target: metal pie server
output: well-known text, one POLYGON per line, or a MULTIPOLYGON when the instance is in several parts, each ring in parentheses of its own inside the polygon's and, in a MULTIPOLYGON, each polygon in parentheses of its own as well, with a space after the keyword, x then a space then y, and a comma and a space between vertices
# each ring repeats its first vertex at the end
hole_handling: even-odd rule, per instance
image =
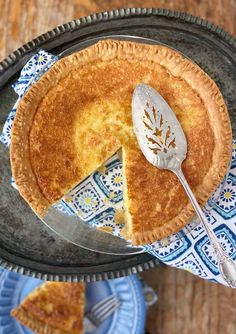
POLYGON ((187 149, 187 142, 183 130, 174 113, 170 107, 161 95, 147 84, 139 84, 136 88, 133 94, 132 105, 132 113, 134 130, 140 147, 147 160, 157 168, 169 170, 176 174, 183 186, 200 220, 203 225, 212 244, 218 260, 219 270, 222 276, 229 286, 236 287, 236 265, 232 259, 228 256, 209 225, 205 216, 184 176, 181 167, 183 161, 186 157, 187 149))

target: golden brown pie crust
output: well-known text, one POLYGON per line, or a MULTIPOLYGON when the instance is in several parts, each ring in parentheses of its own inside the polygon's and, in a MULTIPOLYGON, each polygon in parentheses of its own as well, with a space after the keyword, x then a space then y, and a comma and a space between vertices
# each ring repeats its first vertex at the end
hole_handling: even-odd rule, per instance
POLYGON ((204 204, 224 176, 230 160, 232 140, 230 121, 222 95, 213 80, 198 66, 171 49, 161 45, 148 45, 109 40, 100 42, 86 49, 59 61, 26 93, 18 107, 11 135, 11 163, 14 178, 21 194, 39 215, 44 215, 50 205, 59 199, 69 190, 97 168, 116 151, 122 147, 124 158, 124 169, 126 184, 126 204, 131 220, 126 228, 126 237, 132 239, 133 244, 143 244, 153 242, 180 230, 193 215, 193 210, 181 185, 173 173, 155 168, 142 155, 132 128, 131 109, 131 98, 134 87, 141 82, 147 83, 160 92, 175 112, 184 130, 188 144, 188 153, 183 165, 183 171, 199 202, 204 204))
POLYGON ((11 315, 14 317, 25 326, 26 326, 37 334, 83 334, 84 305, 85 301, 84 296, 84 284, 80 283, 69 283, 47 282, 28 295, 29 296, 17 308, 12 310, 11 315))

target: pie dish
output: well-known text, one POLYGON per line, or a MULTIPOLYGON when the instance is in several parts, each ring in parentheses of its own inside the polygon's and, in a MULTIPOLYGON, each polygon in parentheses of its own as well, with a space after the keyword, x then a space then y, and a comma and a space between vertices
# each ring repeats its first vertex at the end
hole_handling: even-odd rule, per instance
POLYGON ((171 49, 161 45, 138 44, 130 42, 107 40, 98 43, 86 49, 58 61, 24 96, 17 110, 11 135, 11 146, 10 151, 12 171, 19 191, 24 198, 39 215, 43 216, 49 207, 101 165, 121 147, 123 158, 124 199, 125 213, 125 226, 123 235, 135 245, 150 243, 176 232, 186 225, 194 211, 181 185, 174 174, 165 170, 159 170, 151 165, 142 154, 132 128, 131 107, 132 92, 138 83, 148 83, 162 95, 174 111, 184 130, 188 145, 188 153, 183 165, 183 171, 199 202, 204 204, 223 178, 230 160, 231 153, 232 133, 226 106, 219 90, 216 85, 204 71, 198 66, 171 49))
POLYGON ((30 293, 20 306, 12 310, 11 314, 19 321, 37 334, 64 334, 68 333, 73 334, 83 334, 84 306, 85 301, 84 292, 84 284, 80 283, 70 283, 46 282, 30 293))

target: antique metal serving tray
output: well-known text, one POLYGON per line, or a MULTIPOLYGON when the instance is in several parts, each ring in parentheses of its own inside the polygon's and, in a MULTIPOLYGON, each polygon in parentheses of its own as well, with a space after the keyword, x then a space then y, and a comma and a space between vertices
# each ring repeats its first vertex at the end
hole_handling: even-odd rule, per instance
MULTIPOLYGON (((62 25, 35 39, 17 50, 0 63, 0 132, 7 116, 17 97, 10 86, 18 78, 20 69, 37 50, 42 49, 58 54, 72 46, 95 37, 110 35, 132 35, 150 38, 166 44, 177 49, 201 66, 216 82, 222 91, 230 113, 234 134, 236 130, 236 61, 235 57, 236 49, 236 40, 221 29, 206 21, 188 14, 159 9, 147 9, 124 9, 96 14, 62 25)), ((3 144, 0 144, 0 264, 9 269, 22 273, 49 280, 74 281, 80 280, 89 281, 118 277, 144 270, 159 264, 157 260, 146 254, 127 256, 115 256, 96 253, 75 246, 61 239, 42 224, 16 192, 12 192, 10 181, 9 151, 3 144)))

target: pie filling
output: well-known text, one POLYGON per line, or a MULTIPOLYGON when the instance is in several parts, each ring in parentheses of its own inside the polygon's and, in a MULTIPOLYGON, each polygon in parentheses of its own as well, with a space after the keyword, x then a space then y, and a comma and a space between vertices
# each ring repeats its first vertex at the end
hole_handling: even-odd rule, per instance
POLYGON ((127 240, 132 240, 132 215, 131 215, 129 210, 130 206, 130 200, 128 196, 128 190, 126 176, 125 169, 126 171, 125 164, 126 162, 125 153, 126 155, 125 150, 124 148, 122 151, 122 156, 123 168, 122 172, 123 176, 123 196, 124 216, 124 224, 125 224, 121 232, 123 237, 127 240))
POLYGON ((12 310, 11 314, 20 322, 38 334, 42 333, 47 334, 53 333, 64 334, 68 333, 73 334, 83 334, 84 310, 85 299, 84 286, 82 283, 70 283, 46 282, 28 295, 18 307, 12 310))

